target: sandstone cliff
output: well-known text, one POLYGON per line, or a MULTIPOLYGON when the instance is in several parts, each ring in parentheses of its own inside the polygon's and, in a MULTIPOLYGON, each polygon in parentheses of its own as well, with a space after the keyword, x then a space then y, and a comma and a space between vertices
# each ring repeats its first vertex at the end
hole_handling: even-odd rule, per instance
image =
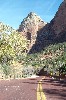
POLYGON ((20 26, 19 27, 18 32, 20 32, 20 34, 21 34, 27 38, 30 42, 29 46, 29 50, 33 45, 33 43, 34 45, 36 40, 37 34, 37 32, 47 24, 38 16, 36 14, 32 12, 30 12, 27 17, 22 20, 24 21, 22 21, 20 26))
POLYGON ((35 44, 33 46, 30 51, 30 52, 34 52, 32 53, 37 52, 38 52, 42 50, 43 49, 45 49, 43 48, 49 45, 49 44, 60 43, 66 41, 66 0, 64 0, 60 6, 54 17, 50 22, 51 23, 46 24, 38 33, 35 44))

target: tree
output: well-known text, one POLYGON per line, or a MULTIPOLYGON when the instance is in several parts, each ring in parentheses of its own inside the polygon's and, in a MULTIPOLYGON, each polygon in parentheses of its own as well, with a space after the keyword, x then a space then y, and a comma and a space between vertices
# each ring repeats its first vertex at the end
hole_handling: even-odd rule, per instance
POLYGON ((27 40, 26 39, 21 36, 23 35, 19 35, 21 34, 14 32, 16 33, 12 33, 8 35, 9 34, 5 33, 0 34, 0 64, 2 67, 4 74, 7 75, 11 72, 8 71, 10 71, 12 63, 14 62, 12 61, 18 61, 22 60, 23 55, 24 57, 25 50, 27 50, 27 40))

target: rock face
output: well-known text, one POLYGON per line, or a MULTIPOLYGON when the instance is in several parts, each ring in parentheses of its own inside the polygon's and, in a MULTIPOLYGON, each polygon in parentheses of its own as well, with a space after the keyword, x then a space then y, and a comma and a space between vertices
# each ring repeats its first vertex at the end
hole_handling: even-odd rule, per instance
POLYGON ((60 6, 56 14, 53 19, 52 19, 50 23, 46 24, 38 33, 35 44, 33 46, 30 51, 32 53, 42 51, 40 50, 44 49, 44 47, 49 45, 50 44, 58 43, 65 42, 66 40, 66 0, 64 0, 60 6))
POLYGON ((64 0, 64 1, 60 6, 57 13, 56 14, 55 18, 53 19, 54 23, 53 25, 53 29, 55 29, 54 32, 55 30, 55 34, 57 34, 57 35, 62 32, 66 30, 66 0, 64 0))
POLYGON ((54 33, 57 37, 65 32, 66 32, 66 0, 64 0, 64 1, 60 6, 54 18, 50 23, 50 28, 51 30, 50 31, 54 33))
POLYGON ((26 18, 22 20, 24 21, 21 22, 21 26, 20 24, 18 31, 19 32, 29 40, 30 44, 29 45, 29 50, 33 45, 33 43, 34 45, 36 40, 37 34, 37 33, 40 29, 46 25, 46 23, 44 23, 42 19, 34 13, 32 12, 30 12, 26 18))

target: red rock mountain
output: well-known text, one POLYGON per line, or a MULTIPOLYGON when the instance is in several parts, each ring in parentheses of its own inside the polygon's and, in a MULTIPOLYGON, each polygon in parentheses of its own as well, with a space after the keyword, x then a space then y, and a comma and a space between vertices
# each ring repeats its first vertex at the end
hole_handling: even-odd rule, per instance
POLYGON ((55 33, 55 34, 57 37, 65 32, 66 32, 66 0, 64 0, 60 6, 54 18, 55 19, 52 19, 51 23, 50 21, 50 26, 51 32, 55 33))
POLYGON ((18 32, 19 32, 29 40, 30 42, 29 48, 31 48, 33 44, 35 44, 36 39, 37 35, 37 32, 47 24, 38 16, 34 13, 32 12, 30 12, 27 17, 22 20, 24 21, 22 21, 20 26, 19 27, 18 32))
POLYGON ((26 36, 28 40, 32 41, 31 42, 31 46, 32 48, 30 50, 31 53, 38 52, 40 51, 50 44, 65 42, 66 40, 66 0, 64 0, 61 4, 53 19, 50 21, 51 22, 47 24, 42 21, 40 17, 39 17, 34 13, 31 12, 22 22, 20 26, 18 31, 22 33, 20 34, 24 34, 24 36, 26 36))
POLYGON ((37 52, 38 50, 38 52, 42 50, 43 48, 44 50, 44 47, 49 45, 50 44, 58 43, 65 42, 66 40, 66 0, 64 0, 61 4, 53 19, 49 22, 51 23, 46 24, 38 33, 36 40, 35 45, 33 45, 32 50, 31 48, 30 52, 37 52))

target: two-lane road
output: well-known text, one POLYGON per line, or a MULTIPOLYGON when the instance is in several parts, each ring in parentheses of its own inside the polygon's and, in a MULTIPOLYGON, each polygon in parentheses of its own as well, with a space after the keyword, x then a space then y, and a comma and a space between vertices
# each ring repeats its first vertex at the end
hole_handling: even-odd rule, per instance
POLYGON ((42 76, 35 78, 21 79, 17 80, 19 79, 9 80, 11 81, 7 80, 0 80, 0 100, 66 100, 66 81, 65 83, 63 82, 57 81, 49 77, 45 77, 42 76))

